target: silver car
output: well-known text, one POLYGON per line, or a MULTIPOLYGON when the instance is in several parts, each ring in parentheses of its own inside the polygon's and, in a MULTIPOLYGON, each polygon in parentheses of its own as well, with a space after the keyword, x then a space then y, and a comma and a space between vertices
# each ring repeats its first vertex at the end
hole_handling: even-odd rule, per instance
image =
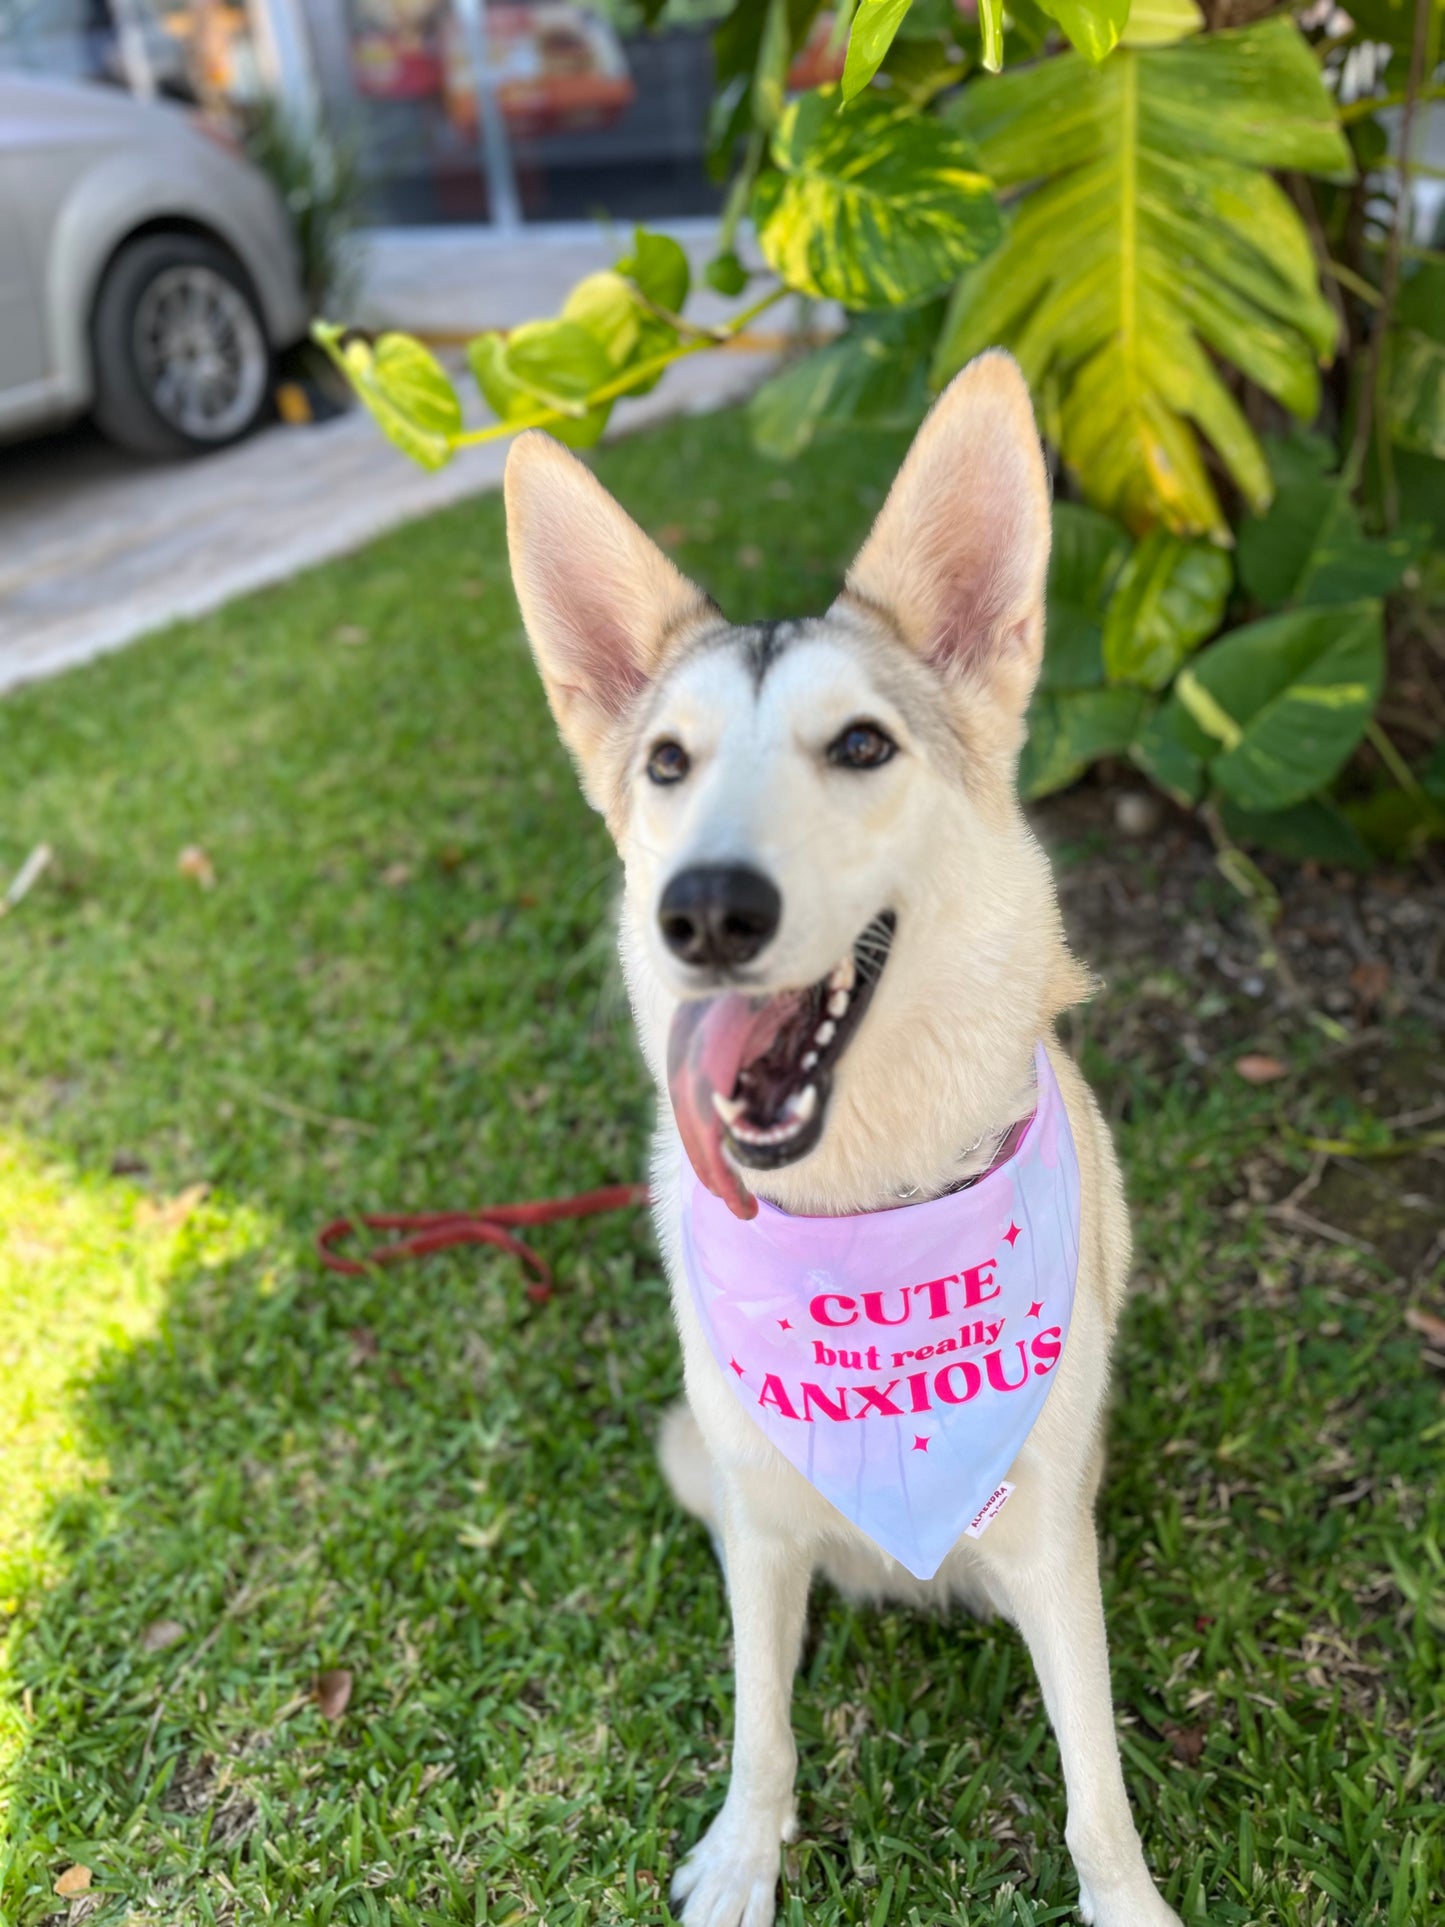
POLYGON ((0 74, 0 439, 8 439, 91 412, 107 436, 140 454, 163 455, 214 449, 247 433, 268 403, 274 354, 303 337, 308 320, 295 243, 284 208, 267 180, 220 137, 177 106, 143 103, 111 89, 0 74))

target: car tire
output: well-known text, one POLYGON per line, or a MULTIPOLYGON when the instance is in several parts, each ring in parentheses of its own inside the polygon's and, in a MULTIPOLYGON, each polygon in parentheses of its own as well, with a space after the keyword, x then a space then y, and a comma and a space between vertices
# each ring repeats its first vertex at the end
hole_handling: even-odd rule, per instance
POLYGON ((123 246, 107 268, 96 299, 91 326, 96 422, 108 437, 133 452, 150 457, 203 453, 236 442, 253 428, 269 403, 272 384, 272 355, 258 301, 240 264, 219 244, 188 232, 146 235, 123 246))

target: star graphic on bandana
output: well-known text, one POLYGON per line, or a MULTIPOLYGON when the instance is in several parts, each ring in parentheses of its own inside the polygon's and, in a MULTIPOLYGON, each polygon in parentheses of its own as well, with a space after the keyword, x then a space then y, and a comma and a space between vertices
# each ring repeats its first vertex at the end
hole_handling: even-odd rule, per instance
POLYGON ((1041 1301, 1033 1301, 1030 1305, 1027 1316, 1037 1319, 1042 1315, 1043 1307, 1041 1301))
POLYGON ((914 1441, 912 1449, 915 1451, 927 1451, 930 1443, 930 1439, 922 1435, 916 1435, 914 1441))
POLYGON ((729 1362, 732 1370, 740 1377, 745 1375, 744 1368, 737 1362, 735 1358, 731 1358, 729 1362))
POLYGON ((1021 1228, 1011 1221, 1008 1231, 1002 1235, 1011 1248, 1015 1245, 1017 1239, 1021 1234, 1021 1228))
POLYGON ((782 1318, 777 1321, 780 1328, 785 1331, 792 1329, 790 1321, 786 1318, 782 1318))

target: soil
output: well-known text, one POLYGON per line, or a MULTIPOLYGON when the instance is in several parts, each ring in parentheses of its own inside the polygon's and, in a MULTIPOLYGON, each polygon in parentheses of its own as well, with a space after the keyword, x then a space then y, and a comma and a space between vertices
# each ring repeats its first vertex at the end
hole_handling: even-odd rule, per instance
POLYGON ((1205 1083, 1222 1067, 1278 1089, 1282 1110, 1305 1136, 1360 1137, 1360 1110, 1372 1116, 1370 1156, 1317 1151, 1282 1146, 1241 1170, 1241 1191, 1290 1233, 1363 1247, 1401 1279, 1424 1284, 1445 1254, 1445 1140, 1445 1091, 1445 985, 1445 874, 1432 862, 1364 875, 1260 859, 1259 868, 1278 901, 1245 898, 1222 874, 1213 842, 1199 820, 1172 810, 1151 793, 1100 778, 1035 807, 1032 820, 1055 860, 1066 923, 1076 950, 1105 979, 1102 997, 1067 1020, 1110 1053, 1161 1075, 1178 1073, 1181 1057, 1205 1083))

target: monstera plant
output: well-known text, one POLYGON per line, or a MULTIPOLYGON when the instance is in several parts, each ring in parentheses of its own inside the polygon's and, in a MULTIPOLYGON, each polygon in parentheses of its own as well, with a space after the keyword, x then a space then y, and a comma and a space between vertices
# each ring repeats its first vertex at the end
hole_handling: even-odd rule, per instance
POLYGON ((840 326, 762 385, 749 407, 759 453, 786 461, 822 436, 916 423, 942 384, 980 348, 1003 343, 1020 359, 1060 466, 1048 649, 1022 772, 1031 795, 1070 783, 1100 757, 1128 759, 1182 805, 1204 805, 1215 833, 1352 863, 1445 833, 1445 760, 1403 756, 1375 715, 1386 667, 1386 611, 1439 589, 1428 556, 1445 523, 1445 259, 1406 234, 1419 104, 1439 94, 1442 0, 1358 0, 1347 16, 1280 7, 1230 28, 1231 1, 1101 0, 846 0, 832 27, 836 81, 795 92, 789 69, 818 26, 819 0, 739 0, 715 27, 716 98, 706 139, 729 189, 707 283, 738 307, 720 324, 689 316, 689 259, 672 239, 642 230, 612 269, 585 278, 555 315, 475 338, 466 359, 493 420, 470 426, 451 377, 419 341, 316 329, 390 438, 421 464, 438 468, 468 446, 540 424, 577 449, 596 443, 617 400, 646 391, 680 358, 727 345, 773 304, 795 297, 828 303, 840 326), (746 217, 764 268, 749 271, 736 247, 746 217))

